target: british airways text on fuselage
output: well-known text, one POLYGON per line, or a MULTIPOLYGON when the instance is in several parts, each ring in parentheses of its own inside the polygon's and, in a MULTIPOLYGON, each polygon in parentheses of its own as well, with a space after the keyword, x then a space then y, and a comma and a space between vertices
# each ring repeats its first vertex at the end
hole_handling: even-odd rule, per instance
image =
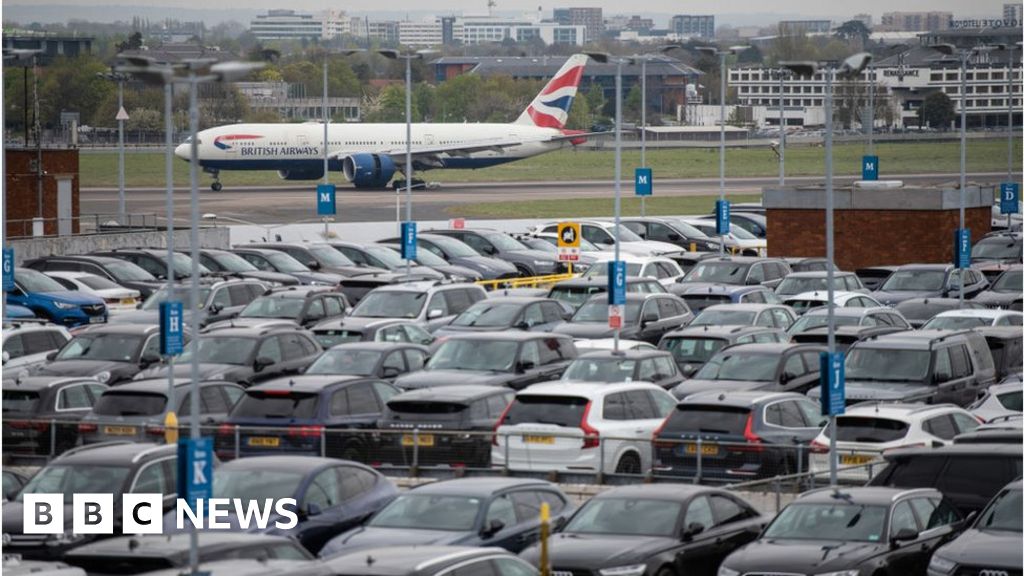
POLYGON ((322 154, 318 146, 247 146, 245 147, 239 147, 239 156, 318 156, 322 154))

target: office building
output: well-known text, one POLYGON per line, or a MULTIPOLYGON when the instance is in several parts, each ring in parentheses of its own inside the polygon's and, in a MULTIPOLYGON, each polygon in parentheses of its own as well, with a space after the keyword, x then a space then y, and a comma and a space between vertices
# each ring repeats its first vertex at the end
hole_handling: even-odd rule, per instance
POLYGON ((832 23, 828 20, 783 20, 778 23, 779 35, 788 36, 806 34, 830 33, 832 23))
POLYGON ((882 15, 882 25, 886 30, 897 31, 912 31, 925 32, 949 29, 952 16, 950 12, 931 11, 929 12, 887 12, 882 15))
POLYGON ((597 41, 605 31, 602 7, 570 7, 568 8, 555 8, 553 11, 553 19, 557 24, 575 26, 581 25, 586 27, 586 41, 597 41))

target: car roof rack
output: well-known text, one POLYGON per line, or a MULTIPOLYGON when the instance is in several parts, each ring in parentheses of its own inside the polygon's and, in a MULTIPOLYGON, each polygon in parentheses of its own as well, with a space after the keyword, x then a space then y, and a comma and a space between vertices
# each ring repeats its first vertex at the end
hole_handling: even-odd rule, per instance
POLYGON ((113 441, 108 441, 91 444, 88 444, 72 448, 59 455, 58 458, 62 458, 88 450, 97 448, 121 445, 132 444, 132 442, 125 440, 111 440, 113 441))

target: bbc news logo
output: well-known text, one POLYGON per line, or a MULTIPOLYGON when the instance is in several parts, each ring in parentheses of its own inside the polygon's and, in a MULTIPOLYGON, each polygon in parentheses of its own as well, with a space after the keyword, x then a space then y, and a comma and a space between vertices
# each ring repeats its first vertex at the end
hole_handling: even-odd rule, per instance
MULTIPOLYGON (((271 525, 271 518, 277 517, 272 526, 279 530, 290 530, 298 524, 296 500, 291 498, 256 500, 232 499, 225 498, 197 499, 194 507, 186 499, 177 498, 175 508, 175 526, 178 531, 192 528, 210 530, 248 529, 253 526, 262 530, 271 525), (227 521, 233 516, 236 522, 227 521)), ((164 534, 163 508, 164 496, 160 494, 122 494, 119 508, 115 503, 113 494, 94 493, 90 494, 74 494, 71 509, 73 535, 114 534, 115 518, 120 515, 121 533, 127 535, 164 534)), ((65 534, 65 508, 63 494, 23 494, 23 534, 65 534)))

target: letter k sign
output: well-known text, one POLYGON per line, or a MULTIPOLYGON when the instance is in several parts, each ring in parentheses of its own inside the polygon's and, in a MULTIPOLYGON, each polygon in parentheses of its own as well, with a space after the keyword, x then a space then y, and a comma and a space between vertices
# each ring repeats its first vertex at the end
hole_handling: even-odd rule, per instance
POLYGON ((193 466, 193 485, 198 486, 205 486, 208 482, 206 477, 204 468, 206 463, 205 460, 197 460, 192 462, 193 466))

